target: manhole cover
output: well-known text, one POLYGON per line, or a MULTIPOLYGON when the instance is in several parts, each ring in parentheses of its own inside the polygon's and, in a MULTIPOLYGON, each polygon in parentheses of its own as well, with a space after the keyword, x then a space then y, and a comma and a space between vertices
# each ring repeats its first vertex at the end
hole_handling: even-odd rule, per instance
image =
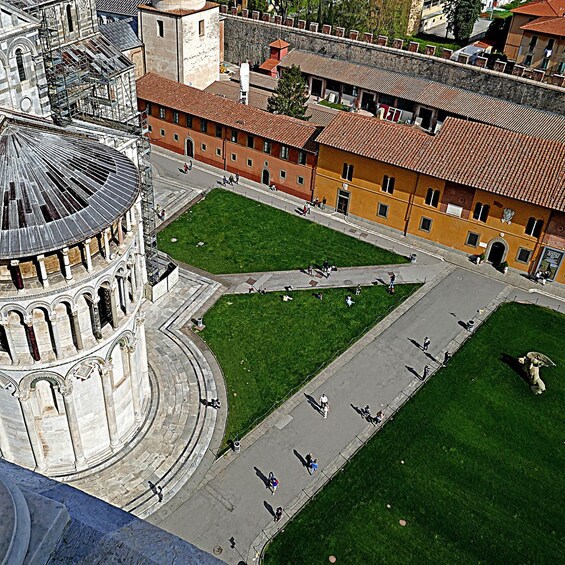
POLYGON ((219 555, 223 552, 223 548, 220 546, 215 546, 213 549, 214 556, 215 555, 219 555))

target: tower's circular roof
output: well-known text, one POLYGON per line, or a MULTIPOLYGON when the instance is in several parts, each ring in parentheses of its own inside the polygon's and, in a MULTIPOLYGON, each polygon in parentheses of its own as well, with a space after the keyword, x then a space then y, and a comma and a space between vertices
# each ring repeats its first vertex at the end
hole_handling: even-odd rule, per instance
POLYGON ((94 140, 55 129, 36 127, 9 121, 0 132, 0 259, 14 259, 48 252, 75 244, 99 233, 130 208, 135 201, 139 192, 137 169, 129 159, 119 152, 94 140))

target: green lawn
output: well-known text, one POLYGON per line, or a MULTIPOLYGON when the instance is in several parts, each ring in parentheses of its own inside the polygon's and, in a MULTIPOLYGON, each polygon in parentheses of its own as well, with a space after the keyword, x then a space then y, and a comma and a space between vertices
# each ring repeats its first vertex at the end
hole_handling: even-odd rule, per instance
POLYGON ((509 304, 502 307, 453 358, 450 365, 431 380, 397 416, 349 464, 268 547, 265 564, 326 564, 330 555, 336 555, 338 564, 427 563, 441 564, 470 563, 565 563, 565 490, 563 486, 565 459, 563 412, 565 397, 565 316, 533 306, 509 304), (551 357, 558 366, 540 371, 548 389, 544 395, 535 396, 517 373, 503 359, 503 355, 520 356, 529 351, 540 351, 551 357), (407 521, 405 528, 399 525, 400 518, 407 521))
POLYGON ((231 295, 223 296, 204 317, 206 327, 201 336, 215 354, 224 372, 227 388, 229 408, 225 439, 230 440, 241 436, 276 407, 292 392, 312 377, 408 296, 418 285, 397 285, 395 295, 389 295, 384 286, 365 287, 359 297, 353 297, 356 303, 349 309, 345 303, 346 294, 353 294, 346 289, 324 289, 322 302, 313 296, 314 290, 292 292, 292 302, 282 302, 282 293, 231 295))
POLYGON ((257 272, 305 268, 310 264, 322 264, 326 259, 338 267, 403 263, 408 259, 314 223, 224 190, 216 189, 207 195, 206 199, 196 205, 160 233, 158 238, 159 248, 176 259, 215 274, 226 273, 257 272), (176 243, 171 242, 172 237, 178 239, 176 243), (205 242, 201 247, 198 242, 205 242))

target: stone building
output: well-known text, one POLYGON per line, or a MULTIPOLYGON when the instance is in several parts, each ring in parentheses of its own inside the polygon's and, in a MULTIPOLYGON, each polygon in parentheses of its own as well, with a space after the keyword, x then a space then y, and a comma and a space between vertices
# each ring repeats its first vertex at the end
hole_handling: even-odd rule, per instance
POLYGON ((166 78, 200 89, 204 89, 219 78, 220 64, 220 26, 219 5, 205 0, 157 0, 151 6, 139 5, 139 27, 140 37, 145 45, 146 71, 157 73, 166 78))
POLYGON ((110 458, 136 433, 147 411, 151 394, 148 372, 143 318, 138 315, 146 279, 138 174, 135 165, 121 153, 89 137, 53 126, 41 120, 4 115, 0 125, 0 168, 2 196, 0 252, 0 454, 3 458, 54 476, 67 475, 110 458))

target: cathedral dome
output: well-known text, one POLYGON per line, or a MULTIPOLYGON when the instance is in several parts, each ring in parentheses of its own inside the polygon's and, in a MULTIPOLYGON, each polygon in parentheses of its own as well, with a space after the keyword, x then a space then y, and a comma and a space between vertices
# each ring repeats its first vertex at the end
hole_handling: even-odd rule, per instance
POLYGON ((53 127, 38 128, 6 119, 0 126, 0 259, 13 259, 52 251, 73 245, 101 232, 133 205, 139 193, 138 173, 135 165, 121 153, 90 138, 65 132, 53 127))

